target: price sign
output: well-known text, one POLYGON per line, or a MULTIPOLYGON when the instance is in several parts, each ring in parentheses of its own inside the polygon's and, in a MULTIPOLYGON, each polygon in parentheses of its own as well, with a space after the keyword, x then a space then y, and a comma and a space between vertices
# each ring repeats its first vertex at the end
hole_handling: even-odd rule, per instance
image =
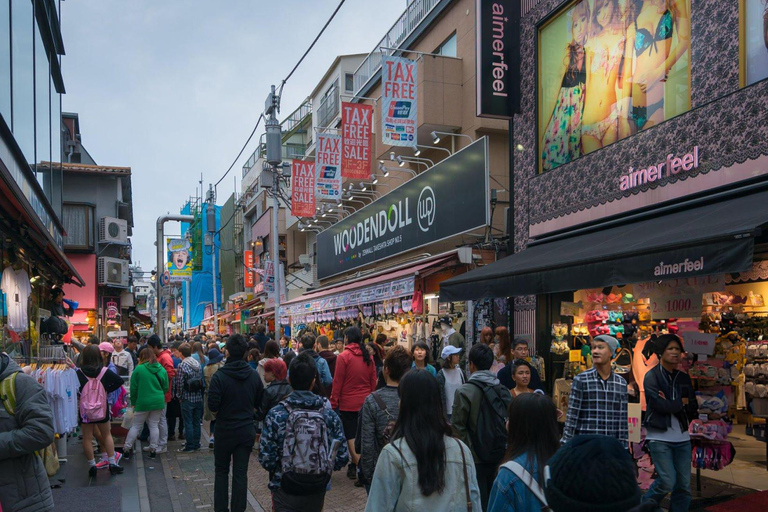
POLYGON ((697 318, 701 315, 702 303, 702 294, 685 294, 683 295, 665 295, 652 298, 650 302, 650 309, 653 320, 675 318, 697 318))
POLYGON ((680 334, 684 342, 686 352, 691 353, 707 355, 712 355, 714 351, 717 334, 713 333, 703 333, 695 331, 683 331, 680 334))

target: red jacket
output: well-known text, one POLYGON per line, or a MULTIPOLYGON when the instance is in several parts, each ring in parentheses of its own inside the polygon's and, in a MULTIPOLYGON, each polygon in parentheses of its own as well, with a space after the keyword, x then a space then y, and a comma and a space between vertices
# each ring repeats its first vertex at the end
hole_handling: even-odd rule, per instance
POLYGON ((165 393, 165 402, 167 403, 171 401, 172 396, 171 392, 172 386, 176 372, 173 363, 172 357, 170 352, 168 349, 164 349, 157 357, 157 360, 166 371, 168 375, 168 388, 165 393))
POLYGON ((332 386, 331 403, 333 408, 341 411, 358 412, 361 408, 366 397, 375 390, 377 381, 375 363, 370 357, 370 364, 366 364, 362 356, 361 347, 357 344, 350 344, 345 349, 336 359, 335 372, 332 386))

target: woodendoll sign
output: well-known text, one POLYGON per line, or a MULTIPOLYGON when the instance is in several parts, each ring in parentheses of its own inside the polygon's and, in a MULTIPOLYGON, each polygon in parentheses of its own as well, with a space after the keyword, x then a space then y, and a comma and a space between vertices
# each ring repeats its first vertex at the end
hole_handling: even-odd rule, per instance
POLYGON ((476 116, 503 119, 511 119, 513 114, 520 112, 520 16, 521 9, 520 0, 476 0, 476 32, 477 36, 476 47, 476 82, 477 96, 476 103, 476 116))
POLYGON ((317 260, 318 278, 323 279, 367 265, 441 240, 486 226, 489 221, 488 181, 489 177, 487 139, 484 137, 465 148, 317 235, 317 260))

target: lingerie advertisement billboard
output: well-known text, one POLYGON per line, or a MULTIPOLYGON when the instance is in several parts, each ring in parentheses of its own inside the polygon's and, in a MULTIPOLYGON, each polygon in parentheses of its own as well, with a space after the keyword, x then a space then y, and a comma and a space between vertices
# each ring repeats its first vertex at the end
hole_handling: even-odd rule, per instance
POLYGON ((490 216, 488 151, 487 138, 483 137, 460 151, 318 234, 317 239, 317 270, 319 279, 324 279, 464 233, 488 226, 490 216))
POLYGON ((691 14, 690 0, 647 0, 643 2, 624 0, 577 0, 539 28, 538 107, 538 155, 540 172, 548 171, 690 110, 691 14))

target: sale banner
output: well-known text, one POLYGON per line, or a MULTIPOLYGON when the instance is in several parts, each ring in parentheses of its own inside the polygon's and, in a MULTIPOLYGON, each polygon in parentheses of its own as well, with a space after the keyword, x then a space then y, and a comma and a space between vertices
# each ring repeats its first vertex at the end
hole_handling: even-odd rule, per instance
POLYGON ((291 198, 291 214, 296 217, 311 217, 315 215, 316 208, 315 197, 315 163, 307 161, 293 159, 292 162, 292 168, 291 185, 292 189, 291 198))
POLYGON ((417 62, 410 59, 384 55, 382 65, 383 102, 382 107, 382 140, 385 145, 400 146, 413 146, 416 142, 417 118, 417 62))
POLYGON ((371 105, 342 102, 342 177, 354 179, 368 179, 371 173, 372 147, 372 129, 373 109, 371 105))
POLYGON ((245 289, 250 290, 255 286, 254 279, 255 275, 253 270, 254 264, 253 251, 247 249, 244 253, 244 285, 245 289))
POLYGON ((341 135, 325 133, 320 133, 317 137, 317 145, 315 165, 316 170, 315 189, 317 199, 323 199, 336 200, 341 198, 342 186, 342 176, 341 172, 342 156, 341 146, 342 140, 341 135))
POLYGON ((676 318, 697 318, 701 316, 702 300, 702 293, 695 294, 659 295, 650 299, 650 309, 653 320, 676 318))

